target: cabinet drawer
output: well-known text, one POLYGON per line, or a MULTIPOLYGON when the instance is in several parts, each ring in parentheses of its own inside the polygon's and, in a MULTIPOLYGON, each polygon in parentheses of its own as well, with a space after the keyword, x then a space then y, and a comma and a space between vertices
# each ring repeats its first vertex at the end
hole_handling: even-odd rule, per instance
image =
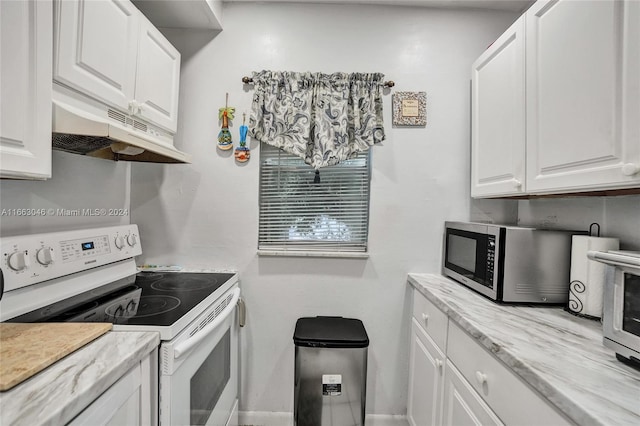
POLYGON ((446 363, 446 377, 444 387, 444 396, 443 419, 442 426, 477 425, 488 426, 492 425, 499 426, 505 426, 497 416, 475 391, 456 368, 449 362, 446 363))
POLYGON ((447 350, 447 356, 472 386, 506 425, 568 425, 572 424, 553 408, 535 391, 526 384, 457 325, 451 321, 449 325, 449 332, 447 350))
POLYGON ((432 303, 425 298, 422 294, 414 290, 413 316, 421 327, 422 327, 433 340, 443 353, 446 346, 448 316, 432 303))

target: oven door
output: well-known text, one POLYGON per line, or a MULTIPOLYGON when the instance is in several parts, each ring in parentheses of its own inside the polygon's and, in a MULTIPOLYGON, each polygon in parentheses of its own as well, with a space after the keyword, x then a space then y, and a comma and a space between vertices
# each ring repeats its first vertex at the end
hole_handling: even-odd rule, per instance
POLYGON ((213 425, 218 426, 237 425, 237 413, 233 416, 238 394, 238 321, 236 313, 236 304, 241 290, 236 287, 214 304, 185 330, 172 341, 162 343, 160 352, 161 368, 159 384, 160 390, 160 424, 164 426, 173 425, 213 425))
POLYGON ((627 358, 631 358, 640 363, 640 266, 627 266, 617 265, 607 271, 608 275, 605 285, 603 328, 606 345, 614 349, 619 354, 627 358))

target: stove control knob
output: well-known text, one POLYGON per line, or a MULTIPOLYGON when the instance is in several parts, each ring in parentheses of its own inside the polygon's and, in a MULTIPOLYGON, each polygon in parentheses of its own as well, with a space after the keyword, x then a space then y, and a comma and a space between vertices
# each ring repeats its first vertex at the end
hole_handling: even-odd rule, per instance
POLYGON ((28 268, 29 264, 29 260, 27 254, 27 252, 23 251, 19 251, 11 254, 8 258, 8 264, 11 269, 15 271, 21 271, 28 268))
POLYGON ((129 234, 127 237, 127 243, 129 246, 134 247, 137 243, 137 236, 134 234, 129 234))
POLYGON ((119 305, 115 310, 113 314, 114 317, 120 317, 124 315, 124 309, 122 305, 119 305))
POLYGON ((126 313, 130 315, 133 314, 135 314, 137 310, 137 305, 135 300, 130 300, 125 309, 126 313))
POLYGON ((125 242, 124 237, 120 236, 116 236, 115 239, 114 243, 116 248, 120 250, 124 248, 125 244, 125 242))
POLYGON ((53 249, 50 247, 43 247, 37 251, 36 256, 37 261, 42 265, 46 266, 52 263, 53 263, 53 249))

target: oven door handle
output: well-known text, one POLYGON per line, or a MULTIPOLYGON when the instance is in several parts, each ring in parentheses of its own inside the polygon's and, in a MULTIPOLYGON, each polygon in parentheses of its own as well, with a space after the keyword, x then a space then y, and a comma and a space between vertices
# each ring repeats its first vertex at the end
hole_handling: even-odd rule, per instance
POLYGON ((203 340, 222 323, 226 320, 229 315, 234 311, 241 292, 239 288, 233 290, 232 298, 230 301, 220 314, 213 320, 192 337, 176 346, 174 350, 174 358, 177 359, 189 352, 192 348, 198 344, 203 340))

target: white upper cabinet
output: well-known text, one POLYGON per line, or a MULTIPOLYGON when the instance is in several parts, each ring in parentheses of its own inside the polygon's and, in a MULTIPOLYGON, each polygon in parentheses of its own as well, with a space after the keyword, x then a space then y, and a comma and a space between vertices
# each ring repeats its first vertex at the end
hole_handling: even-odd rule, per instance
POLYGON ((589 2, 567 1, 538 1, 526 12, 527 40, 526 50, 527 68, 527 193, 570 192, 605 189, 616 189, 640 185, 640 111, 638 107, 640 70, 638 64, 640 15, 638 2, 606 0, 589 2))
POLYGON ((44 179, 51 177, 51 97, 52 89, 51 74, 52 52, 51 38, 52 34, 52 3, 40 1, 0 1, 0 177, 7 178, 44 179))
POLYGON ((523 15, 498 39, 482 54, 472 67, 472 180, 471 195, 475 197, 491 196, 522 195, 525 189, 525 20, 523 15))
POLYGON ((139 113, 141 117, 173 131, 177 129, 178 100, 180 68, 180 54, 148 20, 142 19, 139 44, 138 66, 136 82, 135 100, 139 106, 139 113))
POLYGON ((54 80, 78 90, 112 106, 127 110, 130 101, 134 99, 137 48, 138 40, 140 13, 130 2, 117 0, 97 1, 78 0, 80 1, 56 1, 56 53, 54 67, 54 80))
POLYGON ((77 0, 73 1, 61 0, 56 2, 55 20, 54 67, 54 80, 126 113, 148 121, 173 133, 177 130, 177 116, 180 68, 180 54, 129 0, 77 0))
POLYGON ((631 0, 574 1, 569 0, 539 0, 517 21, 472 65, 472 172, 471 193, 473 197, 490 197, 573 193, 593 191, 640 188, 640 2, 631 0))

